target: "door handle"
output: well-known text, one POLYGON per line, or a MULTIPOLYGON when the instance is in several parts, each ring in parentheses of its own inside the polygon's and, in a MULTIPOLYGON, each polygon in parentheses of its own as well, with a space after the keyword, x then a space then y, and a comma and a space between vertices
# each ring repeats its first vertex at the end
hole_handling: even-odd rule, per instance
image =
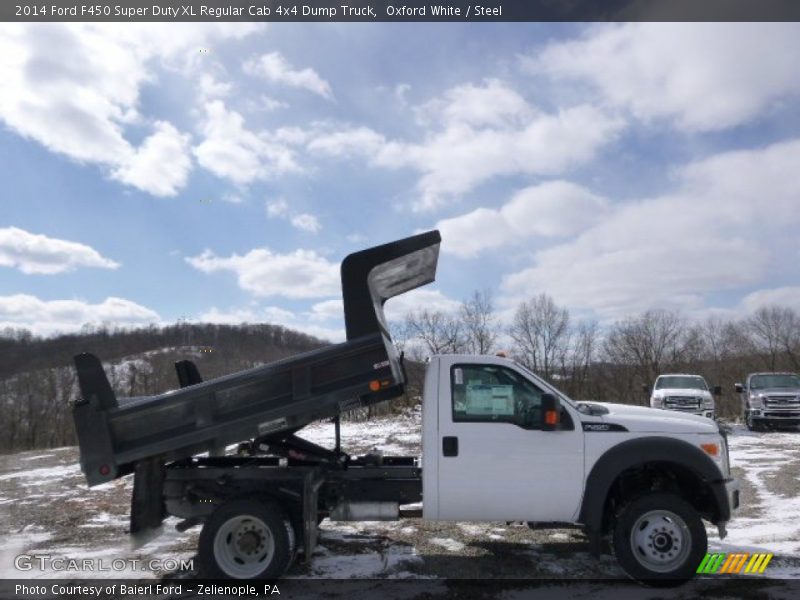
POLYGON ((442 438, 442 448, 443 456, 448 457, 458 456, 458 438, 454 436, 446 436, 442 438))

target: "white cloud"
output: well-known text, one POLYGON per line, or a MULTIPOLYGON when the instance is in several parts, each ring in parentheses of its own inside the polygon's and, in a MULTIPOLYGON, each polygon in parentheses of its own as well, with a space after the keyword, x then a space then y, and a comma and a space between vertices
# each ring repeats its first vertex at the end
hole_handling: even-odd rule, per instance
POLYGON ((657 306, 693 309, 701 307, 709 294, 752 286, 768 279, 774 270, 784 263, 783 247, 793 245, 800 220, 796 200, 800 195, 800 139, 757 150, 728 152, 692 163, 679 172, 678 187, 674 193, 621 206, 600 223, 569 242, 538 252, 531 267, 504 277, 503 287, 509 294, 508 303, 545 291, 558 301, 574 308, 591 309, 601 316, 612 318, 657 306))
POLYGON ((469 213, 456 217, 439 221, 435 227, 441 231, 443 240, 442 250, 460 257, 474 257, 483 250, 524 242, 534 236, 548 237, 571 236, 598 222, 608 210, 608 202, 580 186, 564 181, 554 181, 525 188, 514 194, 511 200, 499 209, 479 208, 469 213))
POLYGON ((295 161, 293 151, 286 145, 273 140, 266 134, 254 133, 246 128, 243 117, 237 112, 227 108, 223 101, 215 100, 205 104, 206 118, 202 125, 203 141, 193 149, 194 155, 202 166, 218 176, 229 179, 242 186, 254 181, 268 179, 277 175, 301 170, 295 161))
POLYGON ((199 77, 198 91, 201 97, 205 101, 222 98, 229 96, 233 88, 231 83, 218 80, 212 73, 204 73, 199 77))
POLYGON ((112 174, 113 178, 158 196, 173 196, 186 185, 191 166, 191 160, 189 154, 189 136, 182 134, 171 124, 159 120, 155 125, 156 131, 135 150, 126 163, 114 170, 112 174))
POLYGON ((258 102, 257 107, 261 109, 268 112, 274 111, 279 109, 288 108, 289 104, 285 102, 277 100, 271 97, 265 95, 261 95, 258 102))
POLYGON ((0 327, 25 328, 41 335, 70 332, 79 330, 83 324, 90 323, 96 324, 105 323, 121 326, 141 326, 160 322, 159 315, 154 311, 129 300, 115 297, 110 297, 97 304, 92 304, 79 300, 62 300, 44 301, 34 296, 22 294, 7 296, 0 296, 0 327))
POLYGON ((0 120, 14 132, 41 144, 49 150, 80 162, 103 166, 112 177, 155 195, 172 195, 184 182, 189 166, 185 147, 173 126, 157 121, 153 124, 140 112, 139 97, 142 86, 154 81, 156 68, 190 70, 199 46, 232 37, 241 37, 258 29, 247 23, 242 29, 225 24, 135 24, 124 23, 17 24, 0 25, 0 79, 3 83, 3 92, 0 96, 0 120), (170 160, 179 166, 175 174, 162 181, 163 172, 151 167, 157 156, 168 148, 175 153, 170 160), (138 149, 125 137, 130 124, 154 128, 154 133, 138 149))
POLYGON ((309 314, 309 318, 314 321, 325 321, 333 319, 337 319, 341 320, 343 317, 343 301, 340 299, 331 299, 313 305, 309 314))
POLYGON ((386 143, 385 137, 366 127, 356 127, 315 135, 309 142, 307 146, 309 151, 335 157, 365 156, 369 157, 379 152, 386 143))
POLYGON ((244 65, 244 71, 250 75, 262 77, 268 81, 307 90, 329 100, 334 99, 329 83, 323 79, 311 67, 300 70, 293 69, 290 63, 278 52, 273 52, 248 60, 244 65))
POLYGON ((282 217, 288 215, 288 204, 285 199, 279 197, 279 199, 267 202, 266 209, 269 217, 282 217))
POLYGON ((322 228, 316 216, 308 213, 302 213, 291 218, 291 222, 292 226, 303 231, 312 233, 316 233, 322 228))
POLYGON ((309 324, 306 319, 292 312, 282 308, 273 306, 256 309, 251 307, 234 309, 227 311, 220 310, 215 307, 200 315, 199 321, 234 325, 245 323, 268 323, 281 326, 324 340, 335 342, 344 341, 346 337, 344 329, 340 327, 333 327, 316 324, 309 324))
MULTIPOLYGON (((391 168, 413 167, 423 173, 418 185, 419 198, 413 204, 414 210, 420 211, 433 209, 495 177, 516 174, 539 175, 554 175, 591 160, 599 148, 611 141, 625 124, 621 121, 592 106, 582 105, 562 109, 555 113, 545 114, 526 102, 505 84, 490 79, 482 86, 464 85, 447 92, 443 99, 430 102, 418 111, 423 121, 443 126, 431 133, 421 143, 388 142, 372 158, 374 164, 391 168)), ((373 153, 375 149, 368 146, 364 150, 373 153)))
POLYGON ((416 289, 389 299, 385 304, 385 314, 388 321, 397 322, 403 321, 408 313, 423 309, 431 311, 439 311, 452 314, 459 310, 461 303, 451 299, 438 290, 416 289))
POLYGON ((547 73, 557 78, 569 78, 587 82, 599 90, 610 103, 627 109, 640 119, 669 118, 684 130, 705 131, 718 130, 747 122, 784 98, 796 96, 800 91, 800 79, 797 66, 800 62, 800 28, 794 23, 628 23, 620 25, 596 26, 588 29, 583 39, 553 43, 540 54, 526 62, 534 71, 547 73))
POLYGON ((296 214, 292 212, 287 202, 283 197, 267 202, 266 209, 268 217, 273 218, 287 219, 293 227, 299 230, 315 234, 321 230, 321 225, 318 219, 315 215, 308 213, 302 213, 296 214))
POLYGON ((95 249, 83 244, 32 233, 15 227, 0 228, 0 266, 16 268, 27 274, 54 274, 72 271, 79 267, 91 267, 113 269, 119 268, 119 263, 101 256, 95 249))
POLYGON ((330 262, 313 251, 300 249, 287 254, 277 254, 266 248, 256 248, 243 255, 234 254, 227 258, 219 257, 209 250, 196 257, 189 257, 185 259, 190 265, 203 272, 210 273, 221 271, 230 271, 236 274, 239 286, 243 289, 257 296, 281 296, 289 298, 314 298, 340 294, 339 271, 338 265, 330 262))
POLYGON ((800 286, 786 286, 784 287, 758 290, 747 295, 743 298, 740 304, 744 312, 751 313, 759 308, 768 306, 777 305, 794 309, 800 311, 800 286))

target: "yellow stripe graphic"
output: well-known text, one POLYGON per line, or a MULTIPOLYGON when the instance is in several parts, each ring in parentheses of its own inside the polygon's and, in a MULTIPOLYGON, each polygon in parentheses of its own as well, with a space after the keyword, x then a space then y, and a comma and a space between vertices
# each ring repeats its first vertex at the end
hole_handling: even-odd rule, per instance
POLYGON ((766 558, 760 568, 759 573, 763 573, 765 570, 773 555, 772 553, 766 555, 766 558))
POLYGON ((758 553, 754 554, 753 554, 744 572, 746 573, 750 573, 758 560, 760 555, 758 553))

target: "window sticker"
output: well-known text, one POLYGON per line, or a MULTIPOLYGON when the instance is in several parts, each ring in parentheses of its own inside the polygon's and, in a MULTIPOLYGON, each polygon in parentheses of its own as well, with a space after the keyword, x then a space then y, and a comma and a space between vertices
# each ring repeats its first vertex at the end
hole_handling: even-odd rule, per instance
POLYGON ((491 415, 492 416, 514 416, 514 401, 513 386, 507 385, 492 385, 478 384, 476 385, 468 385, 466 392, 466 410, 467 414, 475 416, 491 415))
POLYGON ((455 371, 454 375, 455 379, 455 384, 458 385, 463 385, 463 372, 461 368, 456 368, 455 371))

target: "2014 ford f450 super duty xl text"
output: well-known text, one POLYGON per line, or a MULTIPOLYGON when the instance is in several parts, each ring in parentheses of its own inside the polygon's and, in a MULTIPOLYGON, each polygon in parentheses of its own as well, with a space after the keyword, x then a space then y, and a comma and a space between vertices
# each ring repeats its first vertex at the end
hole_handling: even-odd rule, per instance
POLYGON ((576 525, 585 530, 595 554, 604 551, 608 537, 621 566, 632 577, 658 585, 674 584, 692 577, 708 546, 703 519, 717 525, 721 535, 739 501, 737 482, 731 477, 726 436, 714 421, 697 416, 628 405, 575 402, 515 362, 497 356, 432 356, 427 368, 423 394, 422 457, 352 457, 341 450, 338 418, 342 411, 399 396, 406 381, 401 357, 395 353, 382 310, 386 299, 434 280, 440 235, 434 231, 349 255, 341 265, 347 342, 206 382, 191 361, 176 364, 182 389, 150 398, 116 398, 98 360, 92 354, 75 357, 83 399, 74 408, 83 468, 90 486, 134 472, 131 530, 137 536, 158 528, 166 514, 181 517, 180 530, 202 524, 198 553, 202 574, 213 577, 272 578, 282 575, 302 544, 307 561, 312 556, 319 520, 388 520, 417 516, 430 520, 485 521, 524 521, 545 526, 576 525), (294 434, 315 419, 334 418, 337 439, 333 449, 322 448, 294 434), (241 441, 237 455, 225 455, 218 450, 233 441, 241 441), (422 501, 423 510, 401 508, 422 501))

